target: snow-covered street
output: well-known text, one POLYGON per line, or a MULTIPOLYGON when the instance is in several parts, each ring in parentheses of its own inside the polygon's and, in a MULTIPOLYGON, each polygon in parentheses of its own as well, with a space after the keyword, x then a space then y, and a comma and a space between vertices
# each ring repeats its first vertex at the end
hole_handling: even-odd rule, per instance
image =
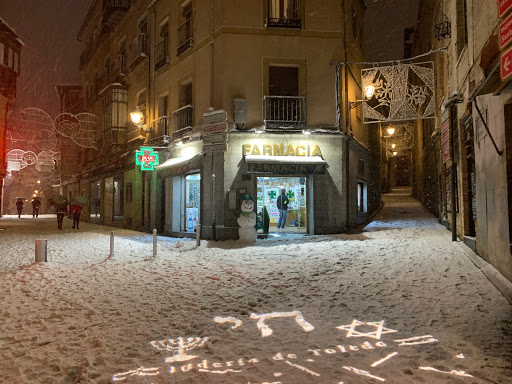
POLYGON ((451 234, 402 189, 393 194, 383 195, 384 208, 364 231, 354 235, 308 236, 285 234, 278 238, 259 240, 255 246, 242 247, 236 242, 205 242, 196 248, 195 240, 158 237, 158 257, 152 258, 152 235, 81 222, 80 230, 71 229, 71 220, 65 219, 64 230, 58 231, 55 216, 23 217, 6 216, 0 220, 0 292, 0 383, 217 383, 348 384, 386 382, 391 383, 511 383, 512 371, 512 306, 451 239, 451 234), (48 263, 33 263, 35 239, 48 239, 48 263), (115 232, 115 257, 109 258, 109 234, 115 232))

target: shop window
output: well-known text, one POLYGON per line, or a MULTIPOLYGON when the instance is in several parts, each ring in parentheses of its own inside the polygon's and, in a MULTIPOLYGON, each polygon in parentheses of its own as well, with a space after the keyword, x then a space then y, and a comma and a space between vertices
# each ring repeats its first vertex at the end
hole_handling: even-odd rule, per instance
POLYGON ((95 181, 91 182, 90 189, 90 217, 91 221, 95 222, 99 222, 101 214, 100 210, 101 208, 101 190, 100 179, 95 181))

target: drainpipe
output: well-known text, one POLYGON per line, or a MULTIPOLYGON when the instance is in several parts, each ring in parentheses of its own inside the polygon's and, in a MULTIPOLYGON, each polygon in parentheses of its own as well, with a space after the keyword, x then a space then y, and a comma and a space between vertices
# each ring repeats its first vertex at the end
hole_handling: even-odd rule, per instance
MULTIPOLYGON (((213 74, 214 64, 214 56, 213 58, 214 50, 214 41, 213 37, 214 31, 214 0, 210 0, 210 105, 213 109, 213 86, 214 78, 213 74)), ((211 175, 212 180, 212 235, 214 242, 216 239, 216 215, 215 186, 216 182, 215 169, 215 153, 211 152, 212 176, 211 175)))

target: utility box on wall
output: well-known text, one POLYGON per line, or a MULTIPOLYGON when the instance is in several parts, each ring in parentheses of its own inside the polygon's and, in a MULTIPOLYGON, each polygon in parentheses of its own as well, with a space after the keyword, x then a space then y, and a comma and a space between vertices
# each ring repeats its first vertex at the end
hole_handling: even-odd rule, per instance
POLYGON ((245 99, 238 98, 234 98, 234 120, 235 124, 239 125, 243 125, 246 124, 247 120, 246 113, 247 115, 247 103, 245 99))

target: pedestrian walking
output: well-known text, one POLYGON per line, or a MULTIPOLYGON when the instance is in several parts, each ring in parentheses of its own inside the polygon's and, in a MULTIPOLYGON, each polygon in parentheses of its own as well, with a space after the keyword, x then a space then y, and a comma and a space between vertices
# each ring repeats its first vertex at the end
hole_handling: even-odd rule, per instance
POLYGON ((50 203, 54 206, 56 210, 57 218, 58 229, 62 231, 63 219, 64 217, 67 213, 68 201, 64 196, 58 195, 51 199, 50 203))
POLYGON ((16 205, 18 214, 18 218, 20 218, 22 213, 24 203, 22 198, 18 198, 16 202, 16 205))
POLYGON ((32 201, 33 213, 33 218, 37 218, 39 213, 41 202, 38 198, 34 198, 32 201))
POLYGON ((277 201, 277 207, 279 210, 279 219, 277 225, 278 230, 283 228, 284 230, 287 217, 288 203, 288 198, 286 195, 286 189, 283 188, 280 195, 278 196, 277 201))
POLYGON ((80 216, 82 212, 82 208, 80 205, 76 204, 70 204, 70 214, 72 215, 73 219, 73 224, 72 228, 75 229, 79 229, 79 226, 80 216))

